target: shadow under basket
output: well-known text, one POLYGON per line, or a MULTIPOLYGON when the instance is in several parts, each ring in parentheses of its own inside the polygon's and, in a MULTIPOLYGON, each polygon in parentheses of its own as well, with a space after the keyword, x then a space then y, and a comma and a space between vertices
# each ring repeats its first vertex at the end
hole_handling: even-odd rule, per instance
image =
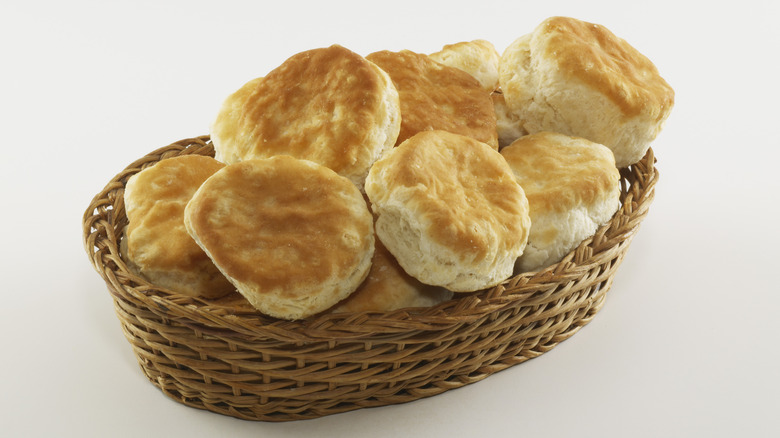
POLYGON ((83 216, 83 242, 92 264, 105 281, 123 330, 145 375, 167 395, 183 404, 247 420, 282 421, 314 418, 361 408, 404 403, 477 382, 494 373, 543 354, 587 324, 601 308, 617 270, 652 201, 658 174, 652 148, 641 161, 621 171, 621 208, 609 222, 557 264, 539 272, 520 274, 489 290, 457 295, 451 300, 426 309, 405 309, 384 313, 323 314, 301 321, 284 321, 261 315, 236 293, 217 300, 191 298, 154 285, 132 273, 120 255, 120 245, 127 222, 124 204, 124 185, 133 174, 163 159, 187 154, 214 155, 208 136, 181 140, 157 150, 131 164, 96 195, 83 216))

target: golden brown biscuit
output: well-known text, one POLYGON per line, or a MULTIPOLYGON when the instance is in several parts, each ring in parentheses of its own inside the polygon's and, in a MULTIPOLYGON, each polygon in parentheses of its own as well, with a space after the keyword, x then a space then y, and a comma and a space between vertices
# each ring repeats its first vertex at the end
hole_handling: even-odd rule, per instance
POLYGON ((500 56, 493 45, 490 41, 480 40, 461 42, 444 46, 441 51, 428 55, 434 60, 445 65, 462 70, 468 73, 478 80, 480 84, 486 91, 491 92, 495 91, 499 87, 498 72, 498 68, 500 56))
POLYGON ((366 279, 355 292, 332 309, 333 313, 370 311, 383 312, 412 307, 429 307, 445 301, 452 297, 452 292, 443 288, 426 285, 420 282, 406 273, 380 241, 375 239, 375 250, 370 271, 366 279))
POLYGON ((518 261, 518 270, 523 271, 534 271, 558 262, 585 239, 593 235, 598 227, 608 222, 620 206, 620 176, 615 164, 612 152, 604 146, 584 139, 551 132, 541 132, 523 137, 501 150, 503 155, 525 191, 530 208, 531 228, 527 247, 518 261))
POLYGON ((652 62, 625 41, 602 26, 566 17, 552 17, 540 24, 532 33, 517 39, 505 51, 500 61, 499 78, 501 87, 510 110, 519 116, 528 132, 551 131, 582 137, 607 146, 613 151, 618 167, 625 167, 640 160, 660 131, 674 104, 674 92, 667 82, 661 77, 652 62))
POLYGON ((236 289, 222 274, 186 231, 184 221, 184 210, 190 199, 203 182, 225 165, 210 157, 195 155, 186 155, 163 160, 131 177, 126 186, 124 195, 126 212, 129 221, 123 246, 129 267, 155 284, 186 295, 213 298, 222 296, 236 289))
POLYGON ((399 93, 402 119, 397 145, 420 131, 442 130, 467 136, 488 144, 496 149, 498 148, 495 115, 489 93, 485 91, 474 77, 458 69, 446 66, 434 61, 426 55, 405 50, 398 52, 382 51, 369 54, 366 58, 375 63, 389 74, 399 93))
POLYGON ((349 180, 318 164, 288 156, 277 156, 272 158, 249 160, 227 166, 207 180, 192 198, 185 211, 185 222, 188 231, 224 274, 235 284, 239 291, 255 308, 268 315, 285 319, 301 319, 327 309, 345 298, 357 288, 368 274, 374 249, 374 235, 372 217, 359 190, 349 180))
POLYGON ((473 291, 493 286, 511 276, 515 261, 522 253, 526 243, 530 226, 527 200, 508 165, 501 155, 489 146, 471 138, 443 131, 424 131, 410 138, 375 163, 366 179, 366 191, 376 215, 376 231, 379 238, 406 272, 424 283, 444 287, 455 292, 473 291))
POLYGON ((309 160, 325 166, 348 178, 360 188, 371 164, 394 145, 400 128, 400 111, 398 95, 388 75, 363 57, 340 46, 334 46, 311 50, 294 55, 264 77, 251 81, 225 100, 211 128, 211 135, 217 159, 229 164, 248 159, 287 155, 309 160))

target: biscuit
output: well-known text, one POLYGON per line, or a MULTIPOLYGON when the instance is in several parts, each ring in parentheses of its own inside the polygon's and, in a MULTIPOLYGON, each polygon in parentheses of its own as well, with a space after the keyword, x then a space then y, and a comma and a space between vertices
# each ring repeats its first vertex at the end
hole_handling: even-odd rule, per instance
POLYGON ((211 128, 211 137, 214 144, 216 158, 228 164, 254 158, 265 158, 277 155, 287 155, 312 161, 330 168, 350 180, 361 189, 370 165, 395 144, 400 127, 400 110, 398 94, 388 75, 378 67, 361 56, 341 46, 335 45, 295 54, 264 77, 250 81, 224 101, 211 128))
POLYGON ((155 284, 188 296, 216 298, 236 290, 233 286, 219 271, 207 256, 186 231, 184 221, 184 210, 191 197, 205 180, 225 165, 210 157, 195 155, 186 155, 163 160, 132 176, 127 182, 124 195, 126 213, 129 221, 122 245, 122 249, 130 269, 155 284))
POLYGON ((219 161, 225 163, 232 163, 240 161, 251 140, 251 121, 247 119, 246 112, 249 107, 249 102, 256 90, 261 84, 264 78, 258 77, 247 82, 224 100, 215 119, 210 126, 210 136, 215 149, 215 158, 219 161))
POLYGON ((346 178, 325 167, 310 161, 282 155, 264 159, 247 160, 227 166, 208 179, 195 194, 185 210, 185 223, 189 233, 245 298, 260 312, 278 318, 296 320, 326 310, 345 298, 356 289, 368 274, 374 250, 373 219, 359 190, 346 178))
POLYGON ((503 148, 522 136, 527 134, 519 117, 515 114, 511 112, 507 106, 503 93, 495 92, 490 95, 493 101, 497 122, 497 131, 499 148, 503 148))
POLYGON ((443 288, 426 285, 420 282, 406 273, 397 262, 393 256, 382 244, 380 240, 375 239, 375 251, 368 276, 355 292, 332 309, 332 313, 357 312, 367 311, 384 312, 391 311, 403 308, 420 307, 430 307, 450 299, 454 293, 443 288))
POLYGON ((366 179, 366 190, 376 217, 376 234, 407 273, 424 283, 444 287, 454 292, 466 292, 491 287, 511 276, 515 261, 522 253, 526 244, 530 222, 526 197, 508 165, 501 155, 489 146, 471 138, 443 131, 423 131, 404 142, 375 163, 366 179))
POLYGON ((375 63, 389 74, 399 93, 401 109, 401 127, 396 146, 419 132, 429 130, 442 130, 467 136, 488 144, 497 150, 498 146, 495 115, 489 93, 482 88, 477 80, 468 73, 436 62, 426 55, 405 50, 398 52, 382 51, 369 54, 366 58, 375 63))
POLYGON ((542 132, 522 137, 500 151, 515 174, 518 182, 524 188, 530 208, 531 228, 527 246, 516 267, 522 272, 538 270, 558 262, 587 238, 592 236, 599 227, 610 220, 620 206, 620 176, 615 164, 612 152, 606 147, 588 140, 550 132, 542 132))
POLYGON ((612 150, 618 167, 625 167, 640 160, 660 131, 674 104, 674 92, 650 60, 626 42, 602 26, 564 17, 552 17, 541 23, 532 33, 519 38, 507 47, 502 56, 499 67, 499 82, 509 108, 523 120, 525 130, 529 132, 552 131, 585 138, 608 147, 612 150))
POLYGON ((448 66, 462 70, 468 73, 478 80, 480 84, 486 91, 491 92, 495 91, 499 87, 498 72, 498 68, 500 57, 493 44, 485 40, 473 40, 475 41, 461 42, 444 46, 441 51, 433 53, 429 55, 435 61, 448 66))

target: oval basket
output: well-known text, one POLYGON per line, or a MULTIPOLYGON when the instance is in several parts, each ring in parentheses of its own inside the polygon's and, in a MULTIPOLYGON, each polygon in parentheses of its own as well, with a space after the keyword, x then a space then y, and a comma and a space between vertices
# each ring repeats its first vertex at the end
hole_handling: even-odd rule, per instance
POLYGON ((456 294, 454 299, 427 309, 406 309, 385 313, 324 314, 301 321, 282 321, 258 314, 237 292, 213 302, 192 298, 156 286, 130 272, 119 253, 127 220, 124 207, 124 187, 129 177, 160 160, 184 154, 214 155, 208 136, 182 140, 157 150, 131 164, 96 195, 83 216, 83 240, 91 262, 107 284, 123 331, 146 377, 165 394, 186 405, 248 420, 281 421, 313 418, 362 408, 402 403, 434 395, 478 381, 494 373, 543 354, 587 324, 601 308, 619 265, 652 201, 658 175, 652 150, 638 163, 621 171, 621 208, 609 222, 557 264, 539 272, 518 275, 489 290, 466 294, 456 294))

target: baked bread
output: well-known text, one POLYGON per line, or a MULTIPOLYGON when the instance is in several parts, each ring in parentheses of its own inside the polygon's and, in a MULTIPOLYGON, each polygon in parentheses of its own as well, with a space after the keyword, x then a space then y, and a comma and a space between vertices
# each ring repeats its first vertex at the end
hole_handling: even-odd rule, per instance
POLYGON ((277 155, 288 155, 312 161, 330 168, 362 188, 365 176, 373 162, 395 145, 400 127, 400 111, 398 94, 388 75, 378 67, 361 56, 341 46, 333 45, 296 54, 262 78, 252 80, 226 99, 211 127, 211 138, 214 144, 216 158, 228 164, 254 158, 265 158, 277 155))
POLYGON ((491 287, 511 276, 515 260, 521 255, 526 244, 530 224, 527 201, 510 168, 501 155, 489 146, 471 138, 443 131, 423 131, 404 142, 375 163, 366 179, 366 190, 376 217, 376 234, 406 272, 426 284, 444 287, 454 292, 467 292, 491 287))
POLYGON ((602 26, 566 17, 552 17, 541 23, 532 33, 519 38, 507 47, 502 56, 499 68, 500 85, 510 110, 521 119, 527 132, 553 131, 584 138, 607 146, 612 150, 618 167, 625 167, 640 160, 660 131, 672 108, 674 101, 674 92, 650 60, 626 42, 602 26))
POLYGON ((404 50, 399 52, 382 51, 369 54, 366 58, 375 63, 389 74, 399 93, 402 117, 400 132, 396 144, 400 143, 419 132, 429 130, 443 130, 467 136, 488 144, 496 149, 498 148, 495 115, 489 93, 482 88, 476 79, 464 71, 438 63, 426 55, 404 50))
POLYGON ((195 155, 186 155, 163 160, 133 175, 127 182, 124 194, 125 208, 129 223, 121 246, 129 268, 154 284, 188 296, 215 298, 228 294, 236 289, 219 271, 208 257, 186 231, 184 221, 184 210, 191 197, 205 180, 225 165, 210 157, 195 155))
POLYGON ((351 294, 365 278, 369 270, 374 250, 374 235, 372 217, 360 192, 349 180, 318 164, 288 156, 277 156, 272 158, 249 160, 227 166, 207 180, 192 198, 185 211, 185 222, 188 232, 251 304, 261 312, 274 317, 291 320, 304 318, 328 309, 351 294))
POLYGON ((508 109, 503 93, 499 92, 493 92, 491 96, 494 106, 497 122, 497 131, 499 148, 503 148, 522 136, 527 134, 519 117, 508 109))
POLYGON ((486 91, 491 92, 495 91, 499 87, 498 72, 498 68, 500 57, 493 44, 488 41, 482 39, 465 42, 461 42, 444 46, 441 51, 436 52, 428 55, 434 60, 445 65, 462 70, 468 73, 478 80, 480 84, 486 91))
POLYGON ((426 285, 420 282, 406 273, 397 262, 393 256, 378 239, 375 239, 375 250, 368 276, 355 292, 331 310, 334 313, 371 311, 384 312, 405 308, 418 307, 430 307, 450 299, 454 293, 443 288, 426 285))
POLYGON ((588 237, 592 236, 599 227, 610 220, 620 205, 620 176, 615 164, 612 152, 604 146, 585 139, 549 132, 542 132, 522 137, 500 151, 524 189, 530 208, 531 227, 528 243, 523 254, 518 260, 517 267, 520 272, 535 271, 556 263, 588 237))

